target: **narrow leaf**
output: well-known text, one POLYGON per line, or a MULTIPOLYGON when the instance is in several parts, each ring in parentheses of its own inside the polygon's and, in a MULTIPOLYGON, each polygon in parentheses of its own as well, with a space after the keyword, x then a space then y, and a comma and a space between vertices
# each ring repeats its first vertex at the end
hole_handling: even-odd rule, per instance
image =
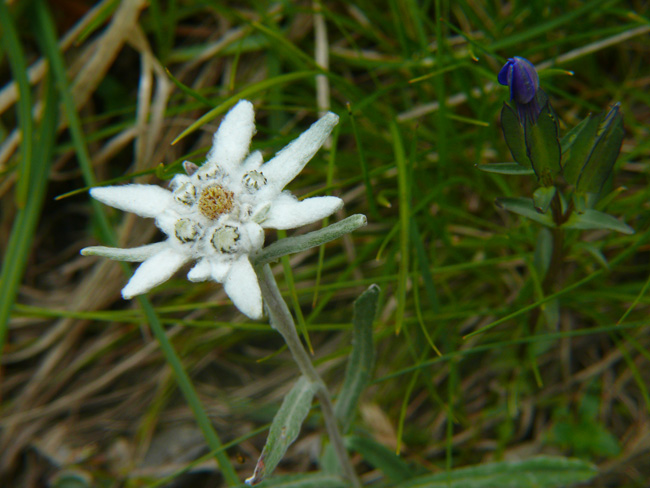
POLYGON ((327 243, 355 230, 366 225, 367 221, 365 215, 359 214, 355 214, 343 220, 328 226, 322 229, 298 236, 282 239, 266 247, 255 257, 254 264, 260 266, 277 260, 283 256, 289 254, 303 251, 327 243))
POLYGON ((348 102, 347 108, 348 110, 350 123, 355 141, 361 171, 366 191, 366 198, 371 216, 375 218, 379 218, 377 207, 369 170, 365 155, 364 146, 356 122, 355 116, 352 108, 348 102))
POLYGON ((352 351, 347 365, 344 383, 335 406, 335 414, 342 427, 343 433, 347 432, 351 426, 353 417, 356 410, 359 397, 371 379, 371 374, 374 363, 374 352, 372 328, 375 317, 380 289, 377 285, 371 285, 354 303, 352 351))
POLYGON ((532 168, 523 166, 523 165, 516 163, 492 163, 490 164, 481 164, 475 165, 478 169, 485 172, 492 173, 512 175, 531 175, 535 174, 532 168))
POLYGON ((93 17, 90 18, 84 29, 80 32, 75 45, 82 45, 86 39, 98 29, 107 21, 117 8, 119 4, 119 0, 108 0, 110 1, 100 3, 95 8, 93 17))
POLYGON ((411 204, 409 178, 411 174, 409 170, 412 166, 407 163, 401 134, 397 124, 394 120, 390 125, 390 129, 398 175, 399 221, 399 250, 400 254, 397 284, 397 289, 395 294, 397 302, 395 325, 395 330, 398 335, 403 324, 404 320, 407 298, 408 278, 410 254, 410 227, 409 223, 411 212, 410 208, 411 204))
POLYGON ((597 136, 597 140, 578 178, 577 187, 577 192, 595 193, 599 193, 603 185, 609 176, 613 168, 620 151, 624 136, 622 117, 617 103, 603 118, 598 128, 597 136))
POLYGON ((186 85, 176 78, 168 68, 165 68, 165 72, 169 78, 182 92, 186 94, 207 106, 213 108, 214 104, 212 103, 206 98, 197 91, 186 85))
POLYGON ((21 133, 21 141, 20 150, 21 160, 16 192, 16 203, 19 208, 23 208, 27 200, 32 179, 33 151, 33 124, 31 110, 31 89, 27 75, 27 67, 23 50, 13 18, 7 5, 3 0, 0 4, 0 39, 7 55, 12 74, 18 88, 17 111, 18 120, 21 133))
POLYGON ((318 73, 315 71, 299 71, 267 79, 249 86, 225 100, 220 104, 206 113, 184 130, 172 141, 172 145, 176 143, 183 138, 217 117, 221 114, 226 112, 240 100, 277 85, 284 85, 300 79, 314 76, 318 73))
POLYGON ((502 129, 506 143, 510 150, 513 157, 517 163, 525 168, 533 168, 527 152, 524 131, 515 112, 508 104, 504 103, 501 113, 501 121, 502 129))
POLYGON ((551 227, 555 227, 552 217, 548 211, 545 213, 540 213, 535 207, 532 199, 519 197, 504 197, 502 198, 498 198, 495 203, 499 207, 530 219, 547 226, 551 227))
POLYGON ((525 125, 525 138, 527 153, 533 168, 543 186, 551 186, 555 178, 561 171, 561 150, 558 138, 558 123, 548 104, 546 104, 539 114, 536 123, 532 123, 527 119, 525 125))
POLYGON ((15 303, 15 299, 32 246, 35 231, 41 214, 47 187, 49 173, 56 136, 56 126, 58 119, 58 108, 59 100, 57 96, 53 80, 49 77, 45 80, 44 109, 40 127, 37 136, 38 143, 34 149, 36 167, 29 180, 29 197, 26 201, 25 207, 19 210, 15 218, 2 262, 2 268, 0 272, 0 306, 0 355, 1 357, 7 335, 9 318, 15 303))
POLYGON ((563 175, 567 182, 572 185, 576 185, 580 173, 592 150, 599 123, 599 116, 591 114, 567 133, 562 140, 562 157, 563 175))
POLYGON ((559 322, 560 314, 559 299, 552 299, 540 306, 547 325, 550 330, 557 330, 559 322))
POLYGON ((582 193, 574 192, 572 198, 576 212, 579 214, 583 214, 589 206, 589 200, 586 194, 582 193))
POLYGON ((316 385, 304 377, 300 377, 284 400, 272 423, 267 440, 256 466, 252 477, 246 480, 247 485, 256 485, 273 472, 286 452, 289 446, 294 442, 298 435, 303 422, 309 413, 316 389, 316 385))
POLYGON ((562 225, 563 228, 584 230, 599 229, 612 230, 626 234, 634 234, 634 229, 611 215, 592 209, 587 209, 581 214, 573 213, 567 222, 562 225))
POLYGON ((595 466, 582 460, 559 457, 538 457, 527 460, 490 463, 438 473, 417 478, 397 485, 400 488, 545 488, 566 487, 592 479, 597 473, 595 466))
POLYGON ((583 249, 591 255, 604 269, 609 270, 610 268, 607 258, 603 253, 594 243, 586 242, 582 242, 577 246, 583 249))
POLYGON ((553 237, 551 231, 545 228, 541 228, 538 234, 534 254, 534 265, 541 280, 545 276, 549 268, 553 252, 553 237))
POLYGON ((307 474, 280 476, 265 481, 258 485, 261 488, 349 488, 343 479, 338 476, 321 473, 311 473, 307 474))
POLYGON ((536 190, 533 195, 533 199, 534 205, 536 210, 542 214, 547 212, 554 197, 556 193, 556 186, 549 186, 547 187, 541 187, 536 190))
POLYGON ((400 482, 410 478, 414 475, 406 462, 405 462, 391 450, 370 438, 357 436, 351 436, 346 439, 346 446, 349 450, 357 452, 361 455, 366 462, 383 472, 389 480, 396 482, 400 482))

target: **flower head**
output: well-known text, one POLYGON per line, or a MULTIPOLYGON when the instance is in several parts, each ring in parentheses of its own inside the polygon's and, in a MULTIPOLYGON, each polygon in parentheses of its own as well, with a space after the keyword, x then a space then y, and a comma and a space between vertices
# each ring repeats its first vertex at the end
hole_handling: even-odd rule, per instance
POLYGON ((226 115, 214 136, 213 145, 204 164, 200 167, 190 162, 183 163, 186 173, 172 178, 169 190, 157 186, 132 184, 119 186, 93 188, 90 192, 94 198, 108 205, 146 217, 155 218, 155 224, 168 236, 165 241, 132 249, 94 247, 81 250, 84 255, 100 255, 116 259, 142 263, 122 291, 125 300, 144 293, 167 280, 185 263, 197 261, 188 274, 188 280, 197 282, 210 279, 223 284, 226 292, 240 310, 250 318, 260 318, 262 314, 262 296, 255 272, 249 258, 263 247, 265 228, 291 229, 320 220, 341 208, 343 201, 336 197, 314 197, 299 201, 284 188, 302 169, 318 150, 338 121, 338 115, 328 113, 265 164, 259 151, 248 154, 250 143, 255 130, 253 105, 243 99, 226 115))
POLYGON ((536 94, 539 87, 539 78, 534 66, 527 60, 521 57, 508 58, 506 63, 498 74, 498 82, 502 85, 510 87, 510 99, 519 104, 526 104, 532 101, 536 94))
POLYGON ((539 77, 535 68, 529 61, 521 57, 509 58, 499 73, 497 77, 499 84, 510 87, 510 99, 516 107, 519 118, 522 124, 527 120, 532 123, 536 122, 546 97, 539 87, 539 77))

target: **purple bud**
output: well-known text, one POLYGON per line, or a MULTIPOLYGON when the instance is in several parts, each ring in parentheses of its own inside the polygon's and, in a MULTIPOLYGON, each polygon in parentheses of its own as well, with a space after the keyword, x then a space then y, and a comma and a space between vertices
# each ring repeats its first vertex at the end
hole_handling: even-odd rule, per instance
POLYGON ((518 104, 528 104, 533 100, 539 88, 539 78, 534 66, 527 60, 521 57, 516 57, 507 59, 507 62, 498 74, 498 82, 502 85, 510 87, 510 99, 515 101, 518 104))

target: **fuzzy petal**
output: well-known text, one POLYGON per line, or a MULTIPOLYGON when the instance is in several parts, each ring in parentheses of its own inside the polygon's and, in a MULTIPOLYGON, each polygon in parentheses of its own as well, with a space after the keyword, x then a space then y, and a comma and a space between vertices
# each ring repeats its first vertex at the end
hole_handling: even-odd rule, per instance
POLYGON ((224 286, 226 292, 237 308, 251 319, 260 319, 263 315, 262 296, 258 280, 255 272, 247 256, 243 255, 234 263, 225 281, 224 286))
POLYGON ((307 163, 321 147, 339 120, 336 114, 329 112, 315 123, 295 140, 283 149, 272 159, 261 167, 261 170, 268 180, 268 187, 273 187, 276 193, 280 192, 285 186, 297 176, 307 163))
POLYGON ((192 181, 190 177, 186 175, 182 174, 178 174, 173 177, 168 186, 173 191, 179 188, 184 184, 189 183, 192 181))
POLYGON ((188 273, 187 277, 189 281, 196 282, 201 282, 210 279, 211 275, 211 267, 209 259, 200 259, 196 264, 188 273))
POLYGON ((263 228, 255 222, 250 221, 240 226, 241 235, 243 252, 250 254, 252 254, 258 251, 263 247, 265 236, 263 228))
POLYGON ((315 197, 299 201, 292 195, 288 192, 282 192, 273 202, 265 220, 260 225, 264 228, 287 229, 293 229, 314 222, 318 221, 332 214, 343 206, 343 202, 340 198, 331 196, 315 197))
POLYGON ((168 248, 149 258, 142 263, 122 291, 122 296, 126 299, 145 293, 160 284, 166 281, 184 264, 191 258, 187 255, 179 253, 168 247, 168 248))
POLYGON ((211 276, 212 280, 218 283, 222 283, 226 280, 227 276, 231 269, 233 264, 232 260, 227 259, 211 258, 211 276))
POLYGON ((255 133, 254 116, 254 111, 252 103, 246 100, 241 100, 226 114, 218 130, 213 137, 213 145, 207 156, 206 164, 217 164, 223 168, 227 174, 231 174, 235 172, 240 164, 248 153, 252 137, 255 133))
POLYGON ((261 165, 263 164, 263 157, 261 151, 255 151, 249 155, 244 161, 242 165, 242 174, 251 171, 255 170, 259 170, 261 165))
POLYGON ((167 248, 167 244, 164 242, 159 242, 134 248, 126 248, 128 249, 99 246, 88 247, 81 250, 80 253, 85 256, 100 256, 119 261, 134 262, 142 262, 167 248))
POLYGON ((152 185, 129 184, 120 186, 97 187, 90 190, 91 196, 97 200, 105 204, 121 210, 134 213, 142 217, 155 217, 161 214, 167 207, 173 203, 173 197, 171 192, 158 186, 152 185))

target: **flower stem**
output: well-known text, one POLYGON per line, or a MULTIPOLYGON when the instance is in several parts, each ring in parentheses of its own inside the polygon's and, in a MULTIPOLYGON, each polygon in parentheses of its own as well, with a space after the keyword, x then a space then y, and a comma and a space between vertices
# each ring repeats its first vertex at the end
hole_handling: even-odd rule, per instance
POLYGON ((282 297, 269 265, 255 267, 260 284, 261 291, 268 310, 271 326, 277 330, 283 337, 297 364, 303 375, 316 386, 316 395, 319 400, 329 437, 343 472, 342 475, 356 488, 360 488, 361 486, 348 456, 334 411, 330 395, 323 381, 313 365, 297 333, 295 323, 286 303, 282 297))

